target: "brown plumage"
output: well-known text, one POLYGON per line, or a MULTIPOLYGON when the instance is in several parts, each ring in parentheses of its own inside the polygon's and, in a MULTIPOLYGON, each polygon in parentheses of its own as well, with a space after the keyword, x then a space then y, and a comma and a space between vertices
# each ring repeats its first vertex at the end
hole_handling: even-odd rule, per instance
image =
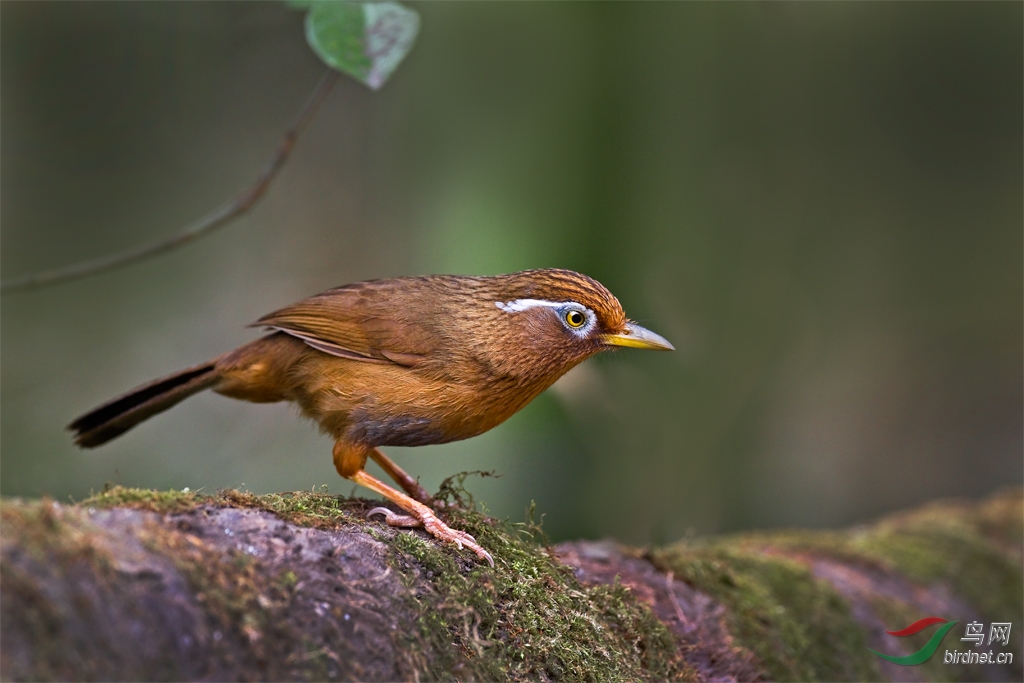
POLYGON ((269 334, 211 361, 142 386, 79 417, 70 426, 80 447, 96 447, 206 387, 230 397, 256 402, 293 401, 335 439, 334 460, 339 473, 388 497, 413 516, 401 516, 379 507, 391 525, 423 525, 438 538, 467 545, 490 562, 490 556, 466 534, 447 527, 430 511, 428 494, 376 448, 382 446, 412 446, 443 443, 473 437, 505 421, 580 361, 614 346, 671 349, 667 341, 627 320, 617 299, 598 282, 577 272, 551 269, 530 271, 495 277, 429 276, 362 282, 329 290, 267 315, 254 324, 272 330, 269 334), (367 456, 374 458, 410 495, 405 496, 363 471, 367 456))

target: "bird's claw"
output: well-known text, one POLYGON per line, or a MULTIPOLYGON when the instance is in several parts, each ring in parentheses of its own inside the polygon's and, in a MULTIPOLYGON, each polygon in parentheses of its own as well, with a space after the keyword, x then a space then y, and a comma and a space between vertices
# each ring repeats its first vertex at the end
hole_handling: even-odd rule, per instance
POLYGON ((492 556, 478 544, 473 536, 466 532, 451 528, 431 513, 425 513, 423 519, 409 515, 400 515, 384 507, 378 507, 371 510, 366 514, 367 518, 377 514, 385 516, 385 521, 389 526, 409 528, 422 527, 429 533, 439 540, 455 544, 458 549, 465 547, 471 550, 481 559, 486 561, 493 568, 494 562, 492 556))
POLYGON ((385 507, 378 507, 369 511, 366 515, 367 519, 378 514, 383 515, 388 526, 404 528, 413 528, 423 526, 423 522, 419 519, 415 517, 407 515, 400 515, 385 507))
POLYGON ((478 544, 473 536, 465 532, 457 530, 451 528, 431 514, 423 523, 426 530, 440 540, 452 542, 460 549, 464 546, 474 552, 480 559, 485 560, 493 569, 494 563, 492 556, 478 544))

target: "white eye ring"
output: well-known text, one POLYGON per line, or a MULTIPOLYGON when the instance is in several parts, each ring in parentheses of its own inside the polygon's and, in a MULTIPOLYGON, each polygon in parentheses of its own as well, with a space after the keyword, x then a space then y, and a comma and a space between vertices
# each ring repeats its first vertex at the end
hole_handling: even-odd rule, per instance
POLYGON ((595 316, 591 310, 581 305, 574 302, 570 302, 556 310, 560 320, 565 328, 578 337, 583 338, 592 330, 595 324, 595 316))

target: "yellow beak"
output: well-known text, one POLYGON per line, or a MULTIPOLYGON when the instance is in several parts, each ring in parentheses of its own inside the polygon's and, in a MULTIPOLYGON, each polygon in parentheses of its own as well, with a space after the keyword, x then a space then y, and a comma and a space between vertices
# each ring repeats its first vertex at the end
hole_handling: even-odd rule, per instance
POLYGON ((619 334, 607 334, 602 336, 602 340, 608 345, 635 348, 657 350, 675 350, 674 346, 663 337, 632 322, 626 324, 625 331, 619 334))

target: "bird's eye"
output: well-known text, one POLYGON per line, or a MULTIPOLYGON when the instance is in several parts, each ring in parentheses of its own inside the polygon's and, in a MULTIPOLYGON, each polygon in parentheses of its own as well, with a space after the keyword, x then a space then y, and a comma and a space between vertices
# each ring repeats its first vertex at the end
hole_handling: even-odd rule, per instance
POLYGON ((573 328, 580 328, 586 323, 586 317, 582 312, 575 310, 571 310, 566 313, 564 317, 566 324, 573 328))

